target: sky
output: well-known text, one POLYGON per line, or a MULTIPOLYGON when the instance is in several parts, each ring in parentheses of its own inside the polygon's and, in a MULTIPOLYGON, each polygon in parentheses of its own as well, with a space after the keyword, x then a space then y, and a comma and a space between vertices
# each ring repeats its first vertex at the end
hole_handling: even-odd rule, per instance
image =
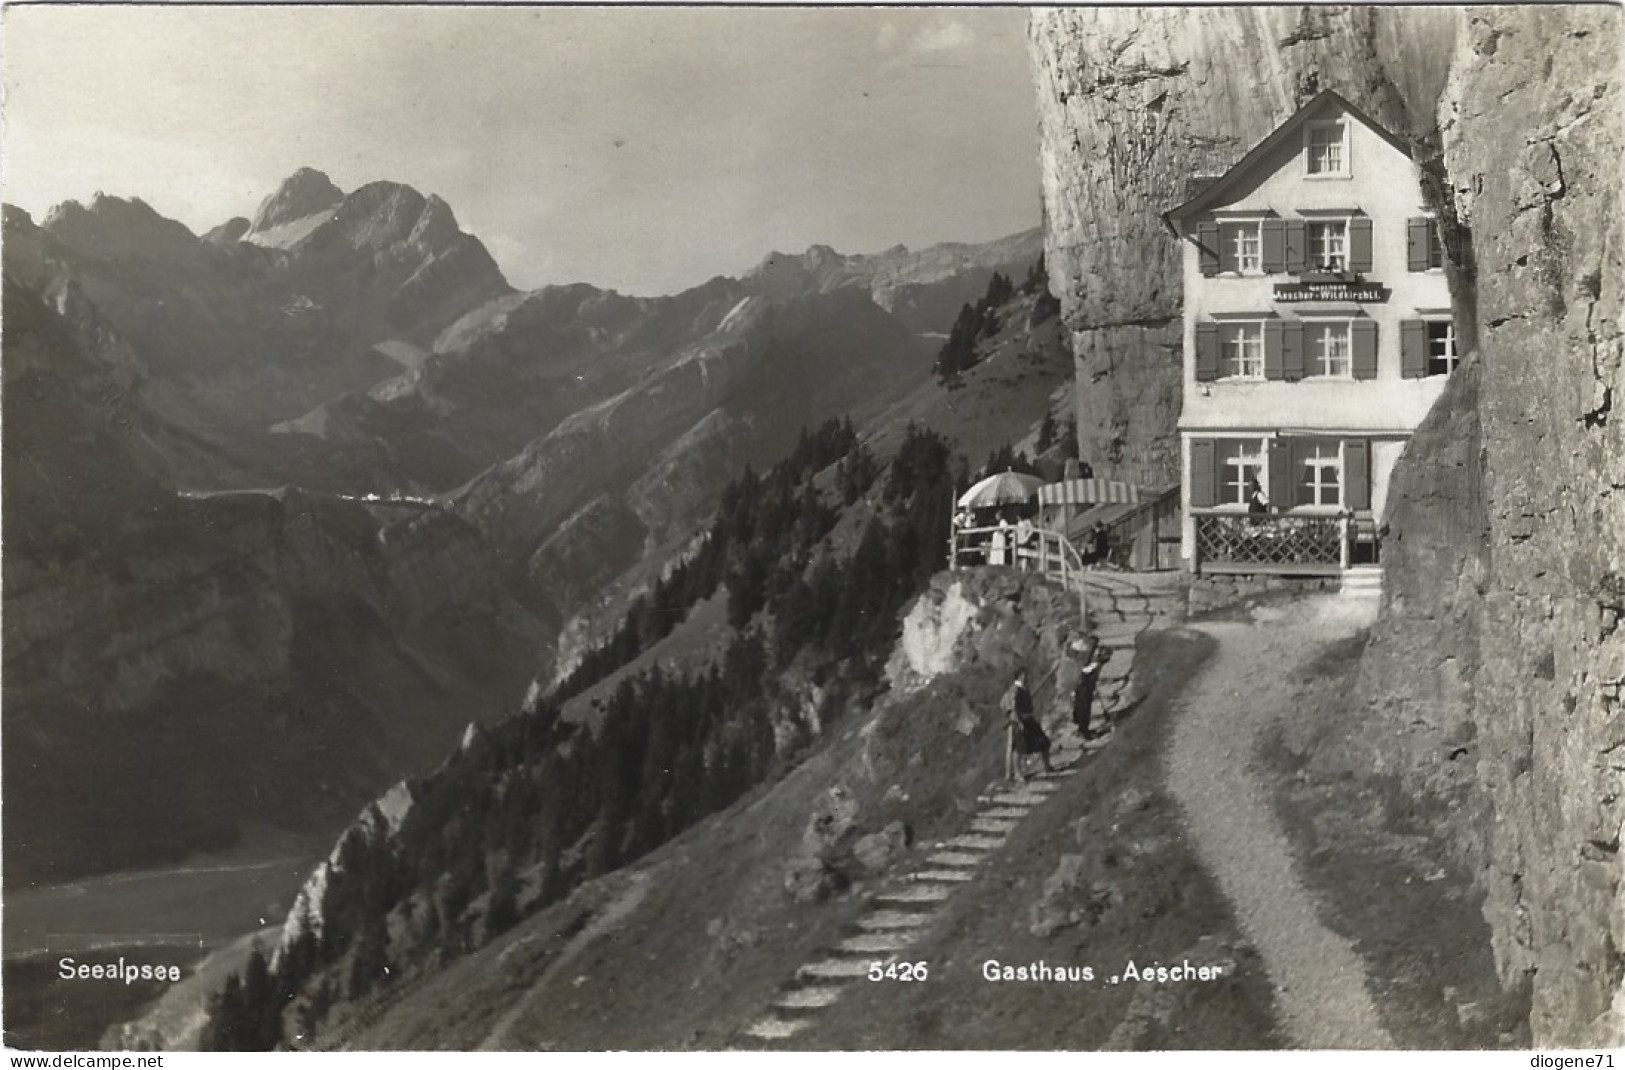
POLYGON ((4 9, 2 195, 41 220, 52 205, 96 193, 139 198, 200 233, 234 216, 249 216, 283 179, 304 165, 323 171, 344 191, 385 178, 441 196, 520 288, 583 281, 636 294, 671 293, 718 274, 739 275, 772 251, 799 252, 818 242, 848 253, 1001 237, 1040 224, 1034 85, 1027 64, 1024 8, 917 8, 119 7, 24 5, 4 9))

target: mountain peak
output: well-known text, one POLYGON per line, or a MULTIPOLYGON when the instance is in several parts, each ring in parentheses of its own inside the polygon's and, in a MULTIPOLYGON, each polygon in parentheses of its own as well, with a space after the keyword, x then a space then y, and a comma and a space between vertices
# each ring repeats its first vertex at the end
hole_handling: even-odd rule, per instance
POLYGON ((822 266, 833 263, 842 263, 847 259, 830 245, 824 244, 814 244, 809 247, 803 257, 803 261, 815 269, 822 266))
POLYGON ((286 223, 303 219, 336 206, 343 200, 344 194, 323 172, 303 166, 283 181, 277 190, 261 204, 252 221, 252 231, 262 232, 286 223))
POLYGON ((126 198, 110 195, 98 189, 87 204, 74 199, 64 201, 54 206, 47 214, 45 225, 48 229, 56 225, 70 225, 86 218, 95 218, 103 220, 139 220, 144 222, 160 217, 143 201, 137 197, 126 198))
POLYGON ((163 216, 138 197, 122 198, 97 191, 87 205, 75 200, 67 200, 52 208, 41 227, 58 240, 94 257, 131 256, 164 259, 185 259, 195 256, 198 239, 183 224, 163 216))
POLYGON ((251 229, 251 223, 247 218, 237 216, 203 234, 204 240, 217 245, 229 245, 241 241, 251 229))

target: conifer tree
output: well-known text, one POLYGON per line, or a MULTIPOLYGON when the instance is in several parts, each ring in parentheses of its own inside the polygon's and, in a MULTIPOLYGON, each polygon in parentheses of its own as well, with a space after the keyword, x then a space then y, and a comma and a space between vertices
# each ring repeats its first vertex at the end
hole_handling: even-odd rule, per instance
POLYGON ((1036 444, 1037 451, 1041 454, 1046 452, 1056 443, 1057 426, 1052 412, 1047 411, 1041 424, 1036 444))

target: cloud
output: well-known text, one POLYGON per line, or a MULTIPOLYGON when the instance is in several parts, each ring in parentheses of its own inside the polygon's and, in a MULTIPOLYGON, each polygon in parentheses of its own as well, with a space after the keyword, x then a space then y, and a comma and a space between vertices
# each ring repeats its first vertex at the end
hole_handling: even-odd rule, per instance
POLYGON ((912 44, 912 50, 917 53, 926 54, 937 54, 961 50, 974 44, 975 38, 969 28, 961 21, 955 19, 925 27, 916 37, 912 44))

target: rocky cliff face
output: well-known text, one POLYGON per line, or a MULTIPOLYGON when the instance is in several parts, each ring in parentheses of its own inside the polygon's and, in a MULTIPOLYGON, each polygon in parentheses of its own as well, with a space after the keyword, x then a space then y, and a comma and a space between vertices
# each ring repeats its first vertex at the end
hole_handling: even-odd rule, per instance
POLYGON ((1483 879, 1498 965, 1507 988, 1528 987, 1535 1044, 1618 1043, 1624 938, 1620 901, 1622 632, 1621 443, 1612 408, 1620 391, 1618 11, 1609 8, 1552 7, 1478 9, 1291 8, 1052 11, 1034 15, 1030 33, 1039 89, 1050 272, 1074 338, 1082 451, 1130 473, 1146 468, 1174 476, 1179 292, 1175 242, 1159 232, 1158 213, 1182 199, 1186 177, 1221 171, 1313 91, 1333 87, 1413 143, 1437 182, 1428 195, 1459 230, 1450 265, 1459 339, 1479 341, 1396 469, 1385 552, 1388 600, 1362 668, 1362 696, 1377 770, 1396 774, 1416 805, 1439 812, 1446 834, 1483 879))
POLYGON ((1392 520, 1390 570, 1398 582, 1363 679, 1374 707, 1431 744, 1399 759, 1420 777, 1439 778, 1441 751, 1460 752, 1474 813, 1468 849, 1483 868, 1499 966, 1506 982, 1531 984, 1531 1024, 1537 1044, 1619 1043, 1625 941, 1620 900, 1621 752, 1625 737, 1618 698, 1625 665, 1622 494, 1625 466, 1613 403, 1620 393, 1619 14, 1615 9, 1500 9, 1471 15, 1441 117, 1449 183, 1475 259, 1477 362, 1451 391, 1454 435, 1418 436, 1402 465, 1407 491, 1392 520), (1407 649, 1404 637, 1436 618, 1446 623, 1439 642, 1407 649), (1400 683, 1408 678, 1439 682, 1432 693, 1400 683))
POLYGON ((1164 228, 1159 215, 1184 200, 1188 178, 1221 173, 1318 90, 1332 88, 1397 132, 1423 137, 1433 129, 1434 106, 1447 79, 1459 18, 1451 9, 1283 8, 1042 9, 1033 15, 1029 35, 1038 93, 1041 173, 1046 215, 1046 257, 1052 292, 1059 297, 1075 355, 1080 454, 1101 474, 1155 483, 1177 483, 1181 288, 1178 244, 1164 228))

